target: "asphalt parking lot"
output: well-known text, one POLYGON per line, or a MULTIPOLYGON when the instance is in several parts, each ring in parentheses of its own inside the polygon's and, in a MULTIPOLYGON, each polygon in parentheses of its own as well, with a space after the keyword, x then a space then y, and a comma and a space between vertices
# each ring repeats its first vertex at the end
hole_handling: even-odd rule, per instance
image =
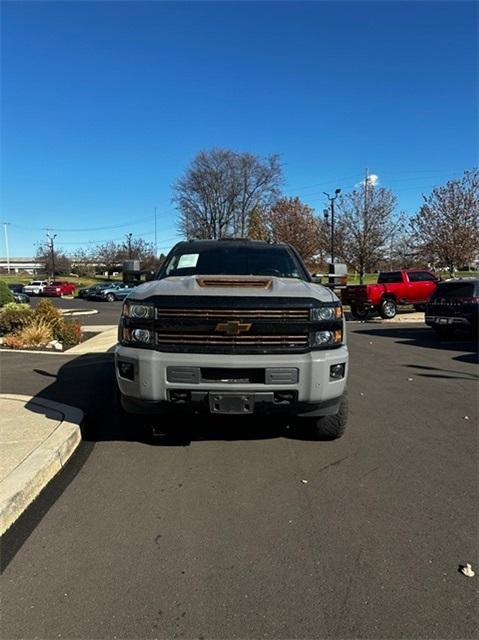
POLYGON ((118 323, 121 312, 122 305, 122 301, 118 301, 110 302, 94 300, 88 300, 77 298, 61 298, 51 297, 47 298, 32 296, 30 299, 30 305, 34 308, 38 305, 41 300, 47 299, 51 301, 56 307, 71 310, 84 310, 95 311, 99 312, 91 316, 85 315, 80 316, 82 325, 113 325, 118 323))
POLYGON ((321 443, 280 423, 262 420, 190 419, 181 424, 164 424, 167 435, 152 442, 115 408, 112 354, 77 356, 3 353, 2 392, 35 394, 79 406, 87 412, 82 445, 64 470, 4 538, 1 557, 5 565, 2 632, 5 638, 327 638, 472 638, 478 635, 478 529, 477 354, 474 342, 460 340, 440 344, 423 325, 350 324, 350 423, 343 440, 321 443), (467 561, 476 569, 476 578, 465 578, 457 568, 467 561))

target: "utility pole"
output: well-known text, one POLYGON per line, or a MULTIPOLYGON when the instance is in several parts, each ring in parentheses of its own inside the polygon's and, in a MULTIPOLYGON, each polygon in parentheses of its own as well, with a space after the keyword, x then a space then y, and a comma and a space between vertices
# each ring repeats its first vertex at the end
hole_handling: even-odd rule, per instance
POLYGON ((131 261, 132 258, 132 236, 133 234, 132 233, 128 233, 126 236, 128 249, 128 256, 131 261))
POLYGON ((369 173, 368 168, 366 168, 365 173, 365 179, 364 186, 365 184, 364 197, 364 206, 365 218, 366 218, 368 206, 367 198, 368 194, 369 173))
POLYGON ((49 247, 51 252, 52 272, 52 279, 54 282, 55 278, 55 264, 54 243, 54 238, 55 240, 57 234, 51 235, 50 234, 48 230, 46 234, 47 235, 49 247))
POLYGON ((10 273, 10 261, 9 248, 8 237, 7 228, 10 223, 8 222, 3 221, 1 222, 0 222, 4 227, 5 245, 6 249, 7 267, 7 271, 9 275, 10 273))
POLYGON ((330 250, 331 262, 330 260, 329 271, 330 275, 329 284, 334 286, 334 275, 335 271, 334 267, 335 257, 335 241, 334 208, 334 203, 342 190, 338 187, 335 191, 335 195, 331 197, 327 192, 323 192, 331 203, 331 229, 330 250))
POLYGON ((157 257, 157 208, 155 205, 154 210, 154 235, 155 241, 154 239, 155 257, 155 261, 157 257))
MULTIPOLYGON (((369 171, 367 167, 365 171, 364 190, 364 204, 363 227, 363 236, 367 237, 369 231, 367 223, 368 205, 368 193, 369 175, 369 171)), ((364 271, 366 266, 363 262, 363 258, 361 258, 360 280, 360 284, 363 284, 364 271)))

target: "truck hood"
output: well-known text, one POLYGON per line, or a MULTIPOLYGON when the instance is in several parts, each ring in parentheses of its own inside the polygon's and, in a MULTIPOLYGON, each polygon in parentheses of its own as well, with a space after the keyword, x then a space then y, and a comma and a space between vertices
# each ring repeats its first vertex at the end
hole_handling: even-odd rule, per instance
POLYGON ((127 299, 145 300, 153 296, 195 296, 258 297, 312 298, 324 302, 335 302, 339 300, 331 290, 319 284, 306 282, 298 279, 274 277, 238 276, 176 276, 148 282, 137 286, 127 299))

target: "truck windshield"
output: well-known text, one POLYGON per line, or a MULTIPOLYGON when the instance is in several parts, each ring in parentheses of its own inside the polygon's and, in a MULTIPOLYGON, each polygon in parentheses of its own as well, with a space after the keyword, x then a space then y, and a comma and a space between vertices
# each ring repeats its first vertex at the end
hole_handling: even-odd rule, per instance
POLYGON ((434 299, 439 298, 447 298, 445 299, 460 298, 473 297, 475 293, 475 286, 474 282, 470 282, 466 283, 462 282, 452 283, 440 283, 434 294, 434 299))
POLYGON ((293 253, 284 247, 278 247, 220 246, 198 248, 185 246, 180 246, 168 259, 161 273, 159 277, 199 275, 252 275, 307 279, 307 275, 293 253))

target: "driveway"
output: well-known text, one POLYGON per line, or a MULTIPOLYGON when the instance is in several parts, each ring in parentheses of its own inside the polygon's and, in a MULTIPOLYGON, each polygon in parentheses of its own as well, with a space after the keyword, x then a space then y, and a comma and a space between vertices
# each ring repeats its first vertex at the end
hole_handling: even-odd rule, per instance
POLYGON ((122 301, 115 301, 111 303, 97 300, 87 300, 76 298, 54 298, 30 297, 31 306, 35 308, 41 300, 47 299, 51 301, 56 307, 69 310, 82 309, 98 311, 95 315, 83 315, 78 318, 83 325, 113 325, 118 324, 119 318, 121 314, 122 301))
POLYGON ((467 578, 458 572, 459 565, 469 561, 478 571, 477 410, 477 356, 471 342, 438 343, 424 326, 350 325, 351 372, 349 389, 351 412, 349 431, 338 442, 317 442, 274 421, 194 419, 163 425, 171 433, 151 444, 134 420, 126 420, 114 407, 114 380, 111 354, 93 354, 81 357, 4 354, 2 391, 37 394, 79 406, 88 413, 83 443, 73 460, 4 539, 3 636, 13 638, 257 638, 477 638, 477 578, 467 578))

